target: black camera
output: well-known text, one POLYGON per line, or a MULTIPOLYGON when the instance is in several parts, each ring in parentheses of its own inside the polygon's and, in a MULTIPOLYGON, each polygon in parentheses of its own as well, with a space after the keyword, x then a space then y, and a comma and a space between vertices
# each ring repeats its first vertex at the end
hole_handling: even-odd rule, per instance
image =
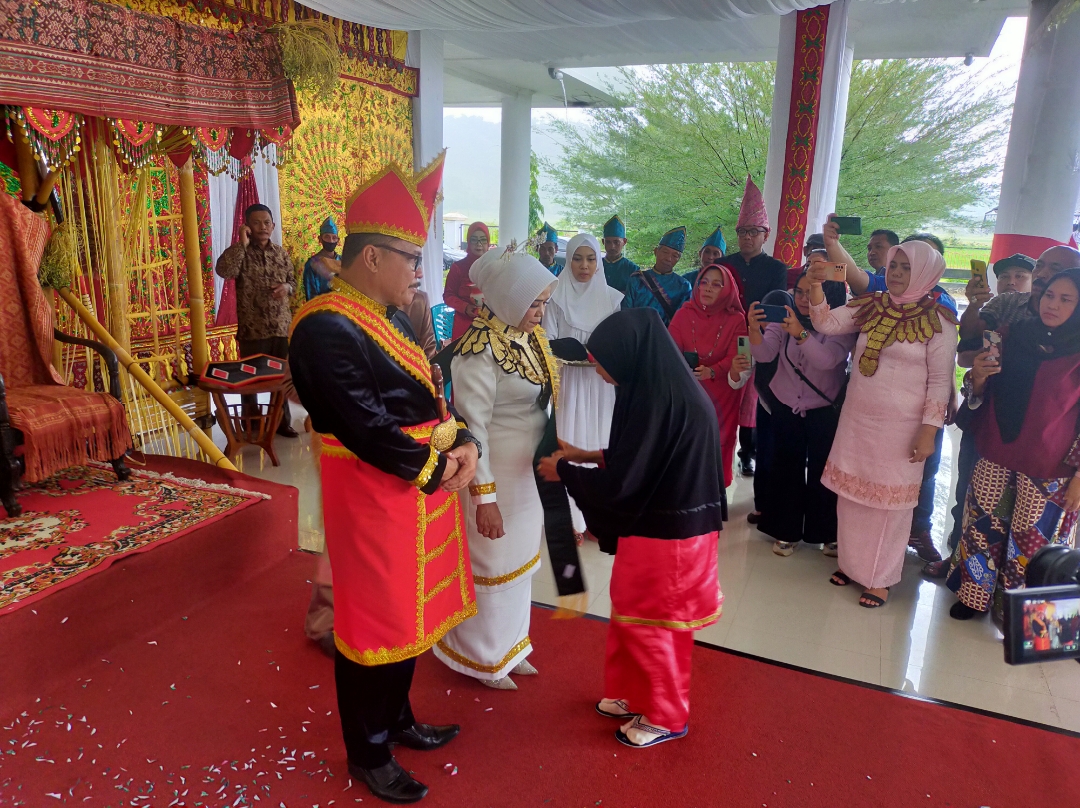
POLYGON ((1004 603, 1004 640, 1005 662, 1012 665, 1080 657, 1080 552, 1063 545, 1048 545, 1037 551, 1026 566, 1025 588, 1006 591, 1004 603))

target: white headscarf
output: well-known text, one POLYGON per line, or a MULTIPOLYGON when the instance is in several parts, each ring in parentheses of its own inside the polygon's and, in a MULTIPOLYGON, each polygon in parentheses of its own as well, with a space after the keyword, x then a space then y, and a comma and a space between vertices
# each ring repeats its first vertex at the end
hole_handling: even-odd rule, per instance
POLYGON ((622 296, 607 285, 602 262, 603 253, 597 240, 592 234, 580 233, 570 239, 566 249, 566 264, 560 276, 560 283, 550 301, 559 307, 566 321, 571 327, 590 333, 602 321, 619 308, 622 296), (572 272, 572 261, 577 249, 582 246, 591 247, 596 253, 597 269, 589 281, 583 283, 575 279, 572 272))
POLYGON ((499 320, 512 327, 517 328, 532 304, 544 290, 559 282, 537 259, 523 252, 510 253, 495 249, 487 252, 472 265, 469 274, 472 281, 482 292, 485 303, 499 320))

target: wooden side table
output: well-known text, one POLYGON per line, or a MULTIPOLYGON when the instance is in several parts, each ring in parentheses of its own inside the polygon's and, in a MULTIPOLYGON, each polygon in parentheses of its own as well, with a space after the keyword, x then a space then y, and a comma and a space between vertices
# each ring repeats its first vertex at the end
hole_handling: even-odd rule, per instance
POLYGON ((266 452, 274 466, 280 465, 273 446, 274 437, 280 421, 285 400, 285 388, 286 378, 238 387, 220 385, 202 378, 197 386, 210 393, 214 401, 216 420, 227 440, 224 454, 233 463, 244 445, 257 445, 266 452), (225 394, 241 395, 251 395, 270 392, 270 402, 266 404, 227 404, 225 394))

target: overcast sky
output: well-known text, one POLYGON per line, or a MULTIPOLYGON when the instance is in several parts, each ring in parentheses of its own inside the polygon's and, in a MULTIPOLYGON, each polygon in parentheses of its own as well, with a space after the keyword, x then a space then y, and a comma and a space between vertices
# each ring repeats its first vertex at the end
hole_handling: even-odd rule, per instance
MULTIPOLYGON (((446 107, 444 111, 444 143, 448 148, 444 182, 444 212, 460 213, 470 218, 497 222, 499 203, 499 158, 501 110, 497 108, 462 108, 446 107)), ((1026 27, 1026 17, 1008 18, 989 57, 975 59, 974 69, 985 67, 999 73, 1003 82, 1014 85, 1018 75, 1026 27)), ((565 110, 534 110, 532 145, 535 153, 556 159, 562 150, 551 134, 545 123, 554 115, 572 121, 581 119, 588 114, 584 109, 565 110)), ((542 175, 540 193, 546 216, 553 221, 562 218, 563 210, 554 203, 549 180, 542 175)), ((983 207, 994 207, 994 200, 988 200, 986 205, 968 213, 981 216, 983 207)))

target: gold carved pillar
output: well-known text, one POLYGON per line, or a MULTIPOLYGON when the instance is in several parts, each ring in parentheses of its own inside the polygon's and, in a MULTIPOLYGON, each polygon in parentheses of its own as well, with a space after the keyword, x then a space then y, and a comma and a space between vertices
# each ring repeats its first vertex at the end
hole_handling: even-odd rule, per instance
POLYGON ((98 135, 94 139, 94 162, 96 166, 100 205, 99 212, 99 223, 101 255, 108 292, 107 297, 108 304, 107 323, 109 331, 124 350, 130 350, 130 323, 129 316, 130 288, 123 255, 123 235, 121 231, 122 213, 119 192, 119 173, 116 161, 100 123, 96 122, 99 128, 98 135))
POLYGON ((190 158, 180 170, 179 188, 182 217, 182 224, 187 272, 191 330, 193 373, 201 373, 208 360, 208 353, 201 258, 192 160, 190 158))

